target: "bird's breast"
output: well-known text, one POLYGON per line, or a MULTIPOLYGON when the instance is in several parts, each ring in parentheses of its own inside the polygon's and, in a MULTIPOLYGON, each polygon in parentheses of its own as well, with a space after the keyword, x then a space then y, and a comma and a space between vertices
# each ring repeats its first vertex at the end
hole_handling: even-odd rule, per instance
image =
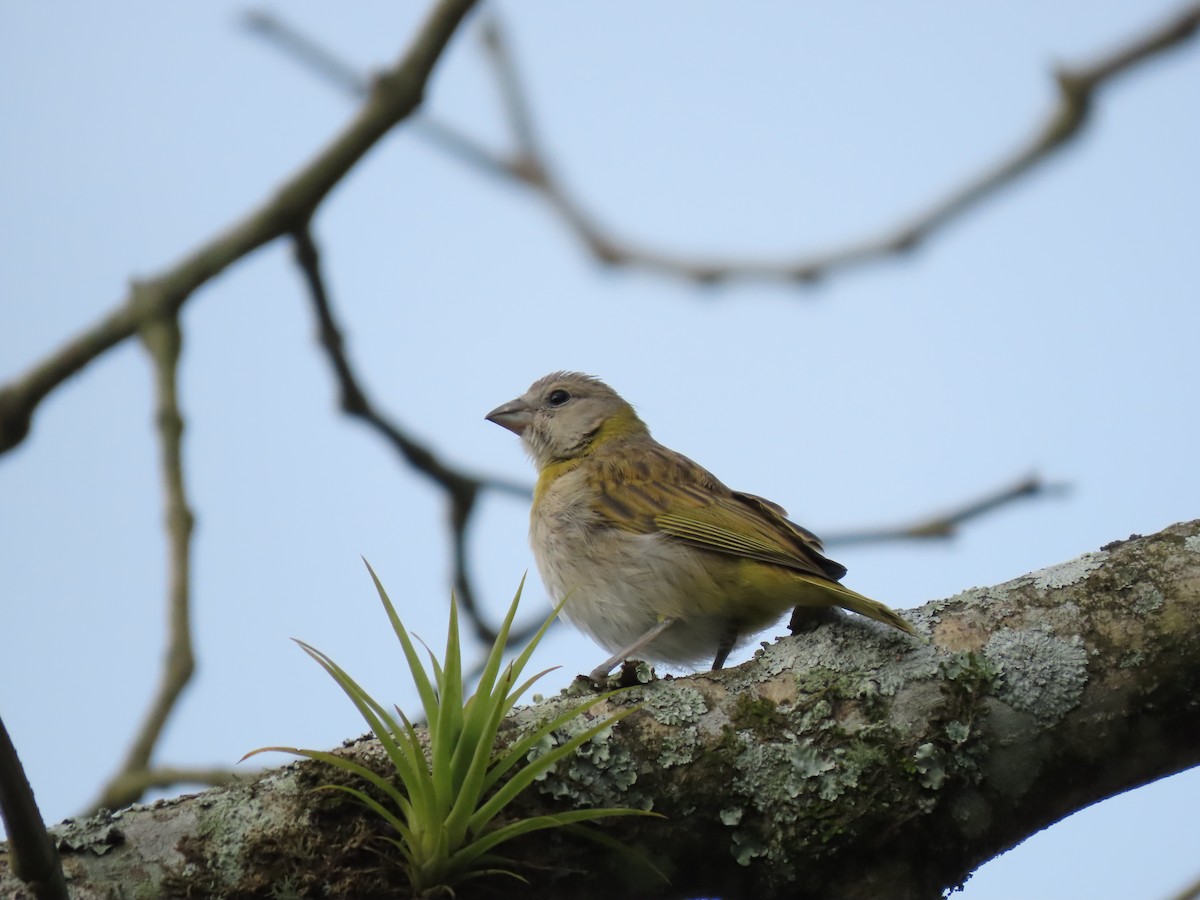
POLYGON ((654 643, 647 655, 658 660, 684 665, 710 658, 721 636, 724 618, 723 592, 712 568, 713 558, 659 534, 635 534, 612 527, 595 512, 582 479, 570 479, 569 473, 541 492, 531 514, 530 540, 539 572, 553 602, 566 598, 563 616, 612 652, 627 646, 666 616, 680 621, 654 643))

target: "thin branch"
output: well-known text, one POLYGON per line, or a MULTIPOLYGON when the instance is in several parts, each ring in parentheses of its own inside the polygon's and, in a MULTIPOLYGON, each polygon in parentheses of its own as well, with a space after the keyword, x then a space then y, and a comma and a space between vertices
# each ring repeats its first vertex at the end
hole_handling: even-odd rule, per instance
POLYGON ((115 806, 99 802, 94 809, 117 809, 135 802, 149 790, 164 790, 183 785, 217 786, 232 784, 255 776, 251 775, 241 775, 224 768, 197 768, 162 766, 121 772, 106 785, 105 792, 116 800, 115 806))
MULTIPOLYGON (((371 89, 371 80, 352 65, 289 22, 267 10, 253 10, 242 18, 249 33, 266 41, 282 54, 344 92, 359 98, 365 98, 371 89)), ((461 162, 498 177, 511 178, 516 176, 509 162, 458 130, 421 112, 411 118, 410 125, 415 132, 461 162)))
POLYGON ((1134 66, 1192 38, 1200 25, 1200 5, 1190 5, 1171 19, 1092 64, 1056 72, 1059 103, 1032 137, 972 178, 900 224, 877 236, 847 244, 831 251, 780 261, 703 260, 645 250, 613 235, 577 202, 555 174, 537 139, 530 108, 504 37, 494 17, 484 22, 485 40, 518 150, 517 160, 508 167, 526 183, 542 192, 561 217, 602 263, 642 268, 703 283, 742 278, 780 279, 812 283, 834 272, 914 249, 934 232, 1044 160, 1080 133, 1099 89, 1134 66))
POLYGON ((323 46, 268 10, 247 10, 242 17, 243 24, 252 33, 272 44, 283 54, 294 58, 343 91, 365 98, 371 89, 370 79, 323 46))
POLYGON ((14 875, 27 885, 37 900, 68 900, 68 893, 60 856, 46 829, 32 790, 19 757, 4 724, 0 718, 0 814, 5 826, 14 875))
POLYGON ((1027 499, 1038 497, 1060 496, 1070 490, 1065 484, 1047 483, 1037 474, 1032 474, 949 511, 924 518, 907 525, 858 530, 822 536, 826 546, 889 542, 903 540, 948 539, 956 536, 961 526, 1005 506, 1027 499))
MULTIPOLYGON (((477 638, 484 644, 493 644, 496 638, 496 629, 485 621, 469 577, 466 547, 466 533, 480 490, 493 490, 507 495, 528 499, 532 493, 526 485, 500 478, 470 474, 451 467, 426 445, 418 441, 382 412, 368 397, 349 359, 342 330, 333 310, 330 294, 321 269, 319 251, 308 225, 293 233, 296 264, 301 270, 319 327, 319 341, 330 363, 340 394, 340 407, 347 415, 357 418, 384 438, 411 467, 437 485, 446 495, 453 557, 455 589, 460 608, 471 621, 477 638)), ((526 634, 514 632, 509 638, 514 642, 526 640, 526 634)))
MULTIPOLYGON (((703 259, 649 250, 622 238, 600 224, 559 178, 539 139, 529 101, 501 28, 494 16, 482 23, 484 43, 492 65, 516 151, 504 157, 448 125, 425 120, 422 135, 461 161, 484 173, 517 181, 539 192, 593 255, 606 264, 640 268, 701 283, 740 279, 785 280, 810 284, 837 272, 911 251, 937 231, 1050 157, 1053 153, 1081 133, 1098 90, 1133 67, 1191 39, 1200 25, 1200 5, 1192 4, 1171 18, 1090 65, 1060 69, 1054 74, 1059 94, 1057 105, 1028 139, 934 202, 879 234, 819 253, 778 260, 703 259)), ((257 15, 255 30, 270 37, 276 46, 307 67, 355 91, 364 80, 347 64, 279 19, 257 15), (264 17, 271 23, 269 29, 263 27, 264 17)))
MULTIPOLYGON (((137 800, 142 790, 131 791, 129 785, 147 770, 167 719, 177 704, 195 669, 190 620, 190 542, 194 524, 194 517, 187 500, 182 457, 182 438, 184 427, 178 396, 178 369, 182 344, 182 334, 176 313, 143 322, 139 333, 153 364, 156 396, 156 421, 159 439, 166 511, 165 524, 168 540, 168 637, 161 682, 139 731, 119 770, 104 787, 93 808, 119 808, 137 800)), ((143 296, 138 285, 132 290, 135 299, 143 296)))
POLYGON ((497 17, 491 14, 481 21, 482 42, 492 63, 511 136, 521 156, 537 159, 545 157, 539 141, 527 93, 522 84, 497 17))
POLYGON ((421 103, 427 80, 442 51, 475 0, 441 0, 433 9, 398 63, 375 80, 368 98, 345 129, 261 205, 162 274, 145 281, 118 306, 19 377, 0 388, 0 454, 18 445, 28 435, 34 410, 48 394, 103 353, 134 335, 141 323, 177 312, 197 288, 246 255, 305 224, 329 192, 390 129, 408 117, 421 103))

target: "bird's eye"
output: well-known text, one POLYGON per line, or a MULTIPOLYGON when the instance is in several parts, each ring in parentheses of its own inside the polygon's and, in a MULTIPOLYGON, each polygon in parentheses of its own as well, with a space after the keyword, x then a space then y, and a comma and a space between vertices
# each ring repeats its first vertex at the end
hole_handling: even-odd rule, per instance
POLYGON ((571 399, 571 395, 566 390, 556 389, 549 394, 547 398, 548 404, 552 407, 559 407, 565 404, 571 399))

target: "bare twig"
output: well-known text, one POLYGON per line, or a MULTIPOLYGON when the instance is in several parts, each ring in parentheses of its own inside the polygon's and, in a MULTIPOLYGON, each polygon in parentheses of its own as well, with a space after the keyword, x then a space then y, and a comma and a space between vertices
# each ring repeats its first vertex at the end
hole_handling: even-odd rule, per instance
POLYGON ((265 10, 247 10, 242 18, 244 24, 251 31, 274 45, 284 54, 290 56, 316 72, 342 90, 360 97, 366 97, 371 87, 370 80, 352 66, 284 20, 265 10))
MULTIPOLYGON (((1089 65, 1059 69, 1055 75, 1059 93, 1058 104, 1028 139, 962 184, 899 223, 877 234, 827 251, 780 260, 703 259, 649 250, 619 237, 599 223, 558 177, 539 139, 527 95, 496 17, 483 22, 484 43, 495 74, 515 149, 509 156, 497 154, 453 127, 431 120, 422 120, 422 134, 450 154, 484 173, 519 181, 541 194, 594 256, 603 263, 642 269, 704 283, 738 279, 788 280, 800 283, 813 283, 833 273, 911 251, 937 231, 1043 161, 1081 132, 1099 89, 1134 66, 1192 38, 1200 24, 1200 5, 1189 5, 1172 18, 1089 65)), ((351 67, 279 19, 257 14, 253 26, 299 62, 357 93, 364 81, 351 67)))
POLYGON ((1069 489, 1063 484, 1048 484, 1034 473, 1009 485, 950 511, 925 518, 909 525, 871 529, 864 529, 837 534, 823 535, 823 541, 827 546, 886 542, 905 540, 938 538, 943 539, 955 537, 961 525, 1001 508, 1027 498, 1061 495, 1069 489))
POLYGON ((12 862, 13 874, 28 886, 36 900, 68 900, 68 893, 60 857, 54 844, 47 832, 22 764, 5 726, 0 719, 0 815, 5 825, 12 862))
MULTIPOLYGON (((492 490, 508 495, 528 499, 532 493, 526 485, 500 478, 469 474, 453 468, 382 413, 368 398, 352 366, 345 348, 345 340, 334 313, 329 293, 321 270, 319 252, 310 229, 307 225, 293 234, 296 262, 303 275, 319 326, 319 339, 333 370, 340 392, 340 406, 345 413, 359 419, 387 440, 407 463, 442 489, 448 501, 448 521, 453 549, 455 591, 461 608, 473 624, 476 636, 483 644, 493 644, 496 638, 496 629, 486 622, 470 581, 466 556, 466 533, 480 490, 492 490)), ((528 635, 514 632, 509 636, 513 642, 522 642, 528 635)), ((537 628, 537 624, 530 626, 530 633, 537 628)))
MULTIPOLYGON (((370 92, 371 80, 356 68, 287 21, 266 10, 255 10, 244 15, 244 23, 250 32, 271 44, 284 55, 328 81, 335 87, 355 97, 363 98, 370 92)), ((422 112, 411 118, 410 125, 414 131, 450 155, 469 165, 498 177, 511 178, 516 175, 509 162, 458 130, 422 112)))
POLYGON ((94 804, 92 812, 100 808, 115 809, 135 802, 149 790, 164 790, 182 785, 216 786, 235 783, 248 777, 223 768, 199 768, 160 766, 142 769, 123 771, 117 774, 105 787, 101 802, 94 804))
POLYGON ((475 0, 440 0, 426 19, 413 42, 397 64, 374 80, 370 95, 348 126, 308 163, 256 209, 160 275, 140 284, 137 297, 131 294, 120 305, 0 390, 0 454, 16 446, 27 436, 34 411, 45 396, 105 352, 132 336, 142 322, 177 312, 196 289, 230 265, 307 222, 328 193, 380 138, 419 107, 428 77, 446 45, 475 0))
POLYGON ((881 235, 850 243, 830 251, 781 261, 704 260, 646 250, 614 236, 600 225, 566 189, 554 172, 537 139, 527 100, 502 33, 493 17, 484 24, 485 38, 518 150, 510 171, 541 192, 592 253, 603 263, 640 268, 706 283, 739 278, 779 279, 812 283, 832 273, 885 257, 911 251, 938 229, 1035 166, 1080 133, 1098 89, 1133 66, 1191 38, 1200 26, 1200 5, 1191 5, 1179 14, 1089 66, 1061 69, 1055 74, 1059 90, 1059 103, 1034 135, 967 182, 881 235))
MULTIPOLYGON (((190 625, 190 541, 195 521, 187 500, 182 461, 182 438, 184 423, 179 404, 177 375, 182 342, 182 334, 176 313, 142 321, 139 333, 153 364, 156 395, 156 423, 158 428, 166 512, 165 525, 168 538, 168 638, 161 683, 138 733, 119 770, 104 787, 93 808, 118 808, 136 800, 142 791, 129 791, 129 785, 149 769, 149 763, 167 720, 194 672, 195 664, 190 625)), ((134 285, 134 301, 143 296, 140 286, 134 285)))
POLYGON ((49 393, 100 355, 138 333, 155 363, 159 428, 167 503, 167 529, 170 548, 169 638, 162 683, 121 769, 104 788, 95 805, 115 808, 136 800, 148 786, 164 787, 182 780, 221 784, 235 776, 222 770, 151 769, 148 765, 167 719, 195 669, 189 622, 189 546, 193 521, 184 489, 180 443, 183 421, 179 412, 176 379, 181 336, 177 314, 195 290, 228 266, 308 220, 330 190, 385 133, 416 110, 433 67, 474 0, 440 0, 399 62, 375 81, 366 102, 342 133, 258 208, 157 277, 134 285, 126 299, 107 315, 0 390, 0 454, 16 446, 28 435, 34 410, 49 393))

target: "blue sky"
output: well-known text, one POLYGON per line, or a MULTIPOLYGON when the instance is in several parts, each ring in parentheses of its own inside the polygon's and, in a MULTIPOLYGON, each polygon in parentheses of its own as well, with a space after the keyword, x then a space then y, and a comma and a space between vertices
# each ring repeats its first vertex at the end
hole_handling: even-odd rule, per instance
MULTIPOLYGON (((975 524, 950 544, 848 547, 836 553, 853 588, 903 608, 1004 579, 1200 514, 1195 403, 1200 306, 1199 49, 1194 45, 1150 63, 1103 91, 1085 137, 906 259, 882 261, 810 289, 765 281, 704 288, 657 275, 599 269, 538 197, 464 167, 404 128, 380 144, 321 208, 314 225, 352 354, 377 402, 455 464, 513 479, 533 480, 516 440, 481 417, 547 371, 567 367, 603 376, 636 405, 659 439, 695 458, 732 486, 776 499, 818 534, 904 521, 957 504, 1032 471, 1073 486, 1069 496, 1012 507, 975 524)), ((576 196, 617 233, 655 248, 699 255, 787 257, 878 232, 940 195, 1029 136, 1053 103, 1052 64, 1086 62, 1171 11, 1168 2, 851 5, 541 2, 500 5, 548 152, 576 196)), ((362 428, 341 418, 289 248, 274 244, 231 269, 188 301, 182 374, 188 486, 196 517, 193 596, 199 674, 171 721, 156 760, 175 765, 230 765, 251 747, 281 743, 324 748, 363 731, 352 709, 288 637, 312 641, 385 697, 411 699, 358 555, 369 557, 417 632, 441 642, 450 571, 440 496, 362 428)), ((159 272, 258 203, 346 123, 354 103, 244 32, 237 3, 8 4, 0 13, 0 186, 0 382, 15 376, 118 303, 130 279, 159 272)), ((31 438, 0 462, 0 708, 50 820, 77 812, 119 762, 157 682, 164 627, 165 556, 148 361, 131 341, 55 392, 37 413, 31 438)), ((1195 771, 1093 807, 980 869, 963 898, 1165 896, 1198 874, 1189 829, 1200 789, 1195 771)), ((424 4, 290 2, 287 16, 366 72, 400 54, 424 4)), ((508 138, 475 27, 466 28, 437 69, 425 110, 501 150, 508 138)), ((475 585, 499 611, 531 564, 523 502, 489 494, 470 538, 475 585)), ((600 660, 600 649, 562 628, 539 653, 562 681, 600 660)), ((541 611, 544 592, 533 577, 527 616, 541 611)))

